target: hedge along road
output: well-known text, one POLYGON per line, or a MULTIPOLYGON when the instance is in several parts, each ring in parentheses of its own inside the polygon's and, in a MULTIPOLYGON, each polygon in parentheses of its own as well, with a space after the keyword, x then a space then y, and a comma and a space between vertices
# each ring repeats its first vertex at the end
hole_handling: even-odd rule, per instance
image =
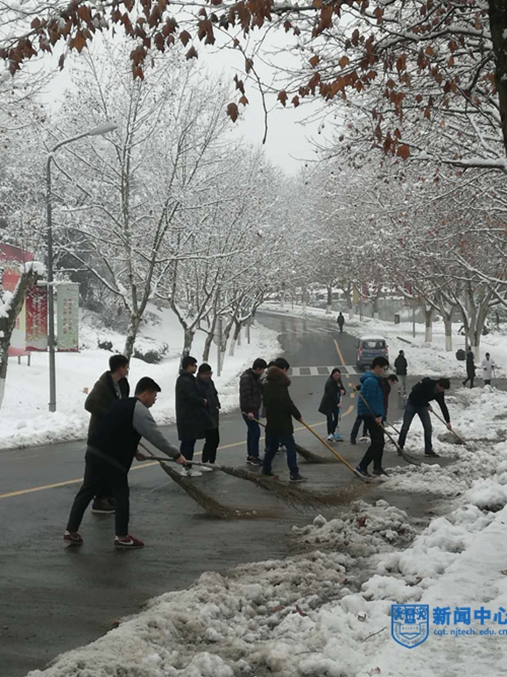
MULTIPOLYGON (((139 552, 117 552, 112 547, 114 518, 86 513, 81 530, 86 543, 79 549, 65 548, 61 539, 71 504, 80 483, 84 465, 84 445, 83 441, 0 453, 0 517, 3 528, 0 561, 2 576, 0 580, 0 661, 2 677, 19 677, 34 668, 42 668, 58 654, 96 639, 109 630, 117 617, 137 612, 147 599, 164 592, 188 587, 204 570, 224 571, 238 563, 284 557, 292 553, 290 534, 292 524, 307 524, 315 512, 297 513, 250 483, 218 473, 208 473, 195 480, 208 493, 229 506, 254 508, 268 517, 256 519, 224 521, 210 518, 152 462, 135 465, 130 475, 131 493, 131 532, 144 540, 147 546, 139 552)), ((324 434, 325 422, 317 411, 329 369, 343 362, 354 366, 356 339, 346 334, 338 335, 334 323, 262 314, 258 319, 279 332, 284 354, 299 375, 292 377, 291 394, 306 420, 324 434)), ((226 464, 242 466, 246 457, 245 428, 238 411, 221 417, 221 446, 217 460, 226 464)), ((302 461, 300 470, 309 480, 307 488, 336 489, 356 481, 342 465, 306 465, 302 461)), ((354 419, 355 402, 349 391, 344 401, 342 431, 346 438, 354 419)), ((297 426, 296 440, 316 453, 329 454, 310 434, 297 426)), ((410 496, 395 495, 395 501, 400 507, 425 512, 427 504, 416 504, 410 496)), ((364 452, 364 448, 340 444, 339 451, 352 463, 364 452)), ((285 460, 282 454, 274 462, 282 478, 289 479, 285 460)), ((374 501, 383 494, 374 486, 366 498, 374 501)), ((172 441, 176 440, 175 426, 167 426, 164 431, 172 441)), ((336 515, 337 509, 325 515, 336 515)))

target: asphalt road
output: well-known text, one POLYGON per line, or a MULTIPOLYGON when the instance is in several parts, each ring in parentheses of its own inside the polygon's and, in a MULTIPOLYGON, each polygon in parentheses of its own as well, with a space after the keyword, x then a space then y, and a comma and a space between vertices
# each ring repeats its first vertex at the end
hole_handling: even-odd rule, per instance
MULTIPOLYGON (((194 481, 224 504, 258 510, 259 519, 225 521, 209 517, 153 463, 136 464, 130 475, 132 520, 130 532, 146 541, 146 548, 132 553, 113 550, 113 517, 86 514, 81 529, 86 544, 80 549, 64 548, 62 537, 69 509, 82 478, 84 445, 80 442, 0 452, 0 517, 3 528, 0 555, 0 674, 4 677, 20 677, 32 669, 42 668, 58 654, 96 639, 110 629, 115 618, 137 612, 147 599, 165 592, 187 587, 205 570, 225 571, 236 564, 288 556, 296 546, 290 537, 291 525, 307 523, 315 512, 297 513, 254 485, 220 473, 209 473, 194 481)), ((345 365, 346 383, 359 381, 354 371, 356 338, 338 333, 334 321, 297 319, 265 314, 258 319, 279 332, 286 358, 296 368, 290 392, 307 422, 317 425, 316 430, 325 434, 324 418, 317 411, 327 374, 332 367, 345 365)), ((219 462, 242 466, 246 457, 245 426, 237 411, 222 417, 219 462)), ((357 481, 342 464, 310 465, 301 462, 301 473, 308 477, 307 487, 331 490, 349 486, 357 481)), ((429 499, 383 492, 381 487, 360 488, 365 501, 384 497, 420 520, 433 507, 429 499)), ((349 390, 344 402, 341 428, 346 440, 354 419, 356 402, 349 390)), ((364 452, 365 446, 341 443, 336 447, 354 466, 364 452)), ((297 442, 317 453, 328 454, 307 431, 297 430, 297 442)), ((276 468, 282 478, 289 478, 283 455, 276 457, 276 468)), ((389 408, 394 417, 400 414, 396 395, 389 408)), ((386 453, 385 466, 399 463, 395 455, 386 453)), ((171 440, 177 439, 173 426, 164 430, 171 440)), ((337 515, 338 507, 327 516, 337 515)))

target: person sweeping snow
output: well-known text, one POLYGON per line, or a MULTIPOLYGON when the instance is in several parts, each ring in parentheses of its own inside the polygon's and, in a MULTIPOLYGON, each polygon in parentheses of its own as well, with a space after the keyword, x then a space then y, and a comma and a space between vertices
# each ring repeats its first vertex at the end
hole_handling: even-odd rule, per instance
POLYGON ((334 368, 331 373, 325 384, 324 393, 318 411, 327 417, 327 425, 328 441, 334 441, 343 439, 341 434, 336 432, 338 425, 341 406, 341 399, 346 392, 341 379, 341 372, 339 368, 334 368))

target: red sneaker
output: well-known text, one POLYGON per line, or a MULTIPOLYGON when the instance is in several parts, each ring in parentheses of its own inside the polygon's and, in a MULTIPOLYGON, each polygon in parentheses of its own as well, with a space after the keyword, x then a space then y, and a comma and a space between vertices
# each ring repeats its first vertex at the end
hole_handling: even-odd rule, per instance
POLYGON ((137 539, 130 535, 126 536, 128 537, 122 538, 115 536, 114 545, 116 548, 131 549, 140 548, 144 547, 144 543, 141 540, 137 539))
POLYGON ((79 533, 70 533, 70 532, 66 530, 64 534, 63 541, 71 545, 82 545, 84 541, 83 540, 79 533))

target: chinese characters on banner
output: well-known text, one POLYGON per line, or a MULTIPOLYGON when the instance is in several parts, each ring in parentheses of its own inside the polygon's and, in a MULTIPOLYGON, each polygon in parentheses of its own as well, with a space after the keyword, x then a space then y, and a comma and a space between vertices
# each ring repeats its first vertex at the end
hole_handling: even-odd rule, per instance
POLYGON ((57 348, 59 352, 77 352, 79 348, 79 333, 78 329, 79 321, 79 285, 76 283, 59 283, 57 286, 57 348))
MULTIPOLYGON (((2 243, 0 243, 0 266, 3 270, 1 285, 3 289, 13 292, 21 276, 21 265, 26 262, 33 260, 33 254, 16 247, 2 243)), ((15 355, 25 350, 26 342, 26 330, 27 310, 25 302, 16 320, 16 323, 11 338, 9 350, 9 355, 15 355)))
POLYGON ((48 311, 47 288, 43 287, 32 286, 28 289, 25 300, 26 310, 26 351, 46 351, 48 344, 48 311))

